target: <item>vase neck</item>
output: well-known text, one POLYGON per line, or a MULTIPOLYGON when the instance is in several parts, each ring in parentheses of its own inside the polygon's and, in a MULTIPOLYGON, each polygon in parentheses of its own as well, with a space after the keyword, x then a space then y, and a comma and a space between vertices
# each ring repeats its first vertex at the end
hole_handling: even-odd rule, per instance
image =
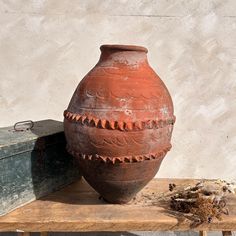
POLYGON ((103 45, 99 48, 101 49, 101 54, 99 62, 100 65, 105 66, 118 66, 116 65, 123 66, 137 66, 141 64, 148 64, 147 57, 147 49, 143 47, 136 46, 122 45, 103 45))

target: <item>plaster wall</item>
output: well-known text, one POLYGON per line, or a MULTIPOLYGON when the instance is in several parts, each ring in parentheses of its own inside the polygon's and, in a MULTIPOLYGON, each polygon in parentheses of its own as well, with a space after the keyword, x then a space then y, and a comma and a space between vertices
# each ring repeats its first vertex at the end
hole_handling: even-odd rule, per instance
POLYGON ((236 122, 236 0, 230 0, 158 0, 154 1, 136 0, 105 0, 101 1, 89 0, 56 0, 8 1, 0 0, 0 126, 12 125, 18 121, 32 119, 30 120, 53 119, 62 120, 62 114, 68 103, 78 83, 83 77, 97 62, 100 54, 99 45, 108 43, 144 45, 150 50, 148 55, 150 63, 166 84, 172 96, 177 117, 172 140, 173 147, 164 160, 157 177, 184 177, 207 178, 221 178, 232 179, 236 178, 236 122))

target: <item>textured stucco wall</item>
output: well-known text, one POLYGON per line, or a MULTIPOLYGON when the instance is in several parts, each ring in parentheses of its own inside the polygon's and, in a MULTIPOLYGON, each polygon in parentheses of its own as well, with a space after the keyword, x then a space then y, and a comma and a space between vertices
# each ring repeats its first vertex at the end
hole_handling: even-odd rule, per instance
POLYGON ((68 103, 77 84, 83 77, 95 64, 99 57, 99 45, 107 43, 134 44, 146 46, 149 50, 149 61, 168 87, 173 99, 177 119, 173 135, 173 149, 166 157, 157 176, 166 177, 195 177, 218 178, 235 178, 236 148, 236 0, 210 0, 206 1, 196 0, 158 0, 154 1, 136 0, 106 0, 102 1, 86 0, 56 0, 6 1, 0 0, 0 9, 0 126, 12 125, 16 121, 31 119, 36 120, 51 118, 62 120, 62 114, 68 103))

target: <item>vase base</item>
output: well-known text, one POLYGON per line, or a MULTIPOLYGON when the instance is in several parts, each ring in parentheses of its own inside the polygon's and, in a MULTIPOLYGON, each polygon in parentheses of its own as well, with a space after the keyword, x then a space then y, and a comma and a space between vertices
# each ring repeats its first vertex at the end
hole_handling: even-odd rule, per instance
POLYGON ((161 157, 161 158, 148 161, 132 163, 123 163, 115 165, 112 164, 86 160, 82 159, 78 159, 82 174, 87 182, 100 194, 105 201, 114 204, 123 204, 127 203, 132 200, 135 196, 155 175, 158 171, 164 156, 161 157))

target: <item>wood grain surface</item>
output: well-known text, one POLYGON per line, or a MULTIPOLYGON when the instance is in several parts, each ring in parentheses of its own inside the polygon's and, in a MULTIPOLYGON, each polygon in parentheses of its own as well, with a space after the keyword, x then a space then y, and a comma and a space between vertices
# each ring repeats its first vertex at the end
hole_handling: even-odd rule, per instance
POLYGON ((162 200, 162 194, 168 192, 168 184, 172 183, 188 185, 197 180, 181 179, 154 179, 143 189, 131 203, 124 205, 115 205, 109 204, 100 199, 98 194, 83 180, 77 182, 61 190, 39 200, 37 200, 4 216, 0 217, 0 231, 29 232, 53 232, 100 231, 160 231, 164 230, 179 231, 191 230, 212 231, 231 231, 236 230, 236 196, 230 196, 228 203, 230 214, 229 216, 224 216, 222 221, 216 220, 209 224, 202 224, 196 227, 192 227, 192 222, 188 219, 175 213, 168 209, 168 205, 162 200))

